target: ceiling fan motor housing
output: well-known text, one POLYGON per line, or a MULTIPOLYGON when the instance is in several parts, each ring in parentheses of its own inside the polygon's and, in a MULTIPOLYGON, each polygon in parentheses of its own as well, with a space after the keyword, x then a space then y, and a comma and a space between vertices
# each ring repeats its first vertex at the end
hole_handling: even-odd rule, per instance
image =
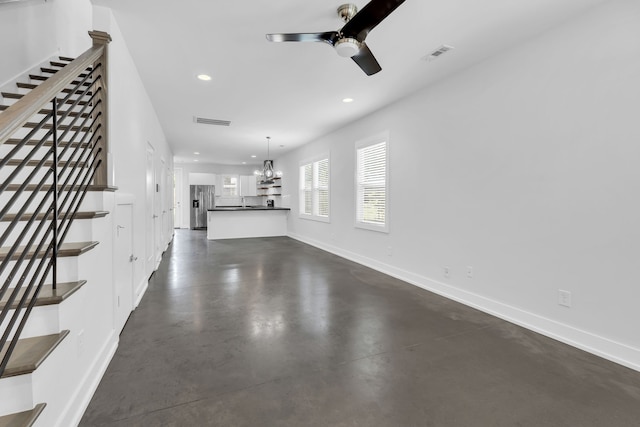
POLYGON ((348 22, 357 12, 357 6, 353 4, 342 4, 337 10, 338 13, 340 17, 344 22, 348 22))
POLYGON ((344 57, 352 57, 358 53, 361 47, 361 45, 356 39, 352 38, 342 38, 337 41, 334 46, 339 56, 344 57))

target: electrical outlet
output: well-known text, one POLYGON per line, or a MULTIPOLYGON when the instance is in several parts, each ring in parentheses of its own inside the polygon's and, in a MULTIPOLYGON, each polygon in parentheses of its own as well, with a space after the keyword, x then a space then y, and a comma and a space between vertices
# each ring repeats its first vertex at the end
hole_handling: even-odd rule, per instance
POLYGON ((443 268, 443 274, 445 278, 449 278, 451 273, 450 268, 446 266, 444 267, 443 268))
POLYGON ((572 303, 571 302, 571 292, 564 290, 558 290, 558 304, 565 307, 571 307, 572 303))
POLYGON ((388 246, 387 249, 387 254, 390 258, 393 254, 393 250, 391 246, 388 246))
POLYGON ((467 278, 473 278, 473 267, 471 266, 467 266, 467 274, 466 272, 467 278))

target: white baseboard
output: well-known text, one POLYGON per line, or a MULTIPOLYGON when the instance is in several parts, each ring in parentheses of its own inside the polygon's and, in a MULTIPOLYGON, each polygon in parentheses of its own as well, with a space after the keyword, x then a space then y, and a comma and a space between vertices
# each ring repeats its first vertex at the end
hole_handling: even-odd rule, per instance
POLYGON ((57 424, 56 425, 62 427, 78 425, 96 390, 114 355, 118 347, 119 338, 113 331, 83 378, 80 384, 71 398, 57 424))
POLYGON ((528 329, 640 372, 640 349, 629 346, 589 332, 538 315, 446 284, 393 266, 332 245, 292 233, 288 233, 289 237, 373 269, 419 287, 528 329))
POLYGON ((134 310, 137 308, 146 292, 148 288, 148 281, 145 277, 137 287, 136 290, 137 297, 135 302, 134 305, 134 310))

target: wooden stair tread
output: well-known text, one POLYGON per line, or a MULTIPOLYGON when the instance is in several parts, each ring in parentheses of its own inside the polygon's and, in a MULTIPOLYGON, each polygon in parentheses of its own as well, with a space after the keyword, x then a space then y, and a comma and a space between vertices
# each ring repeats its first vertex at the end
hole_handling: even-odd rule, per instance
MULTIPOLYGON (((70 296, 83 286, 88 281, 84 280, 78 280, 80 281, 58 283, 56 289, 54 290, 51 284, 43 285, 43 286, 37 298, 35 306, 42 306, 59 304, 70 296)), ((17 304, 24 293, 24 289, 21 289, 18 295, 10 307, 10 309, 17 309, 17 304)), ((11 290, 9 290, 0 302, 0 307, 6 306, 11 290)))
MULTIPOLYGON (((67 63, 69 62, 71 62, 66 59, 62 59, 58 61, 54 60, 49 61, 50 65, 54 67, 60 67, 62 68, 69 64, 67 63), (65 61, 66 62, 61 62, 61 61, 65 61)), ((91 67, 87 67, 86 70, 90 70, 93 68, 91 67)))
MULTIPOLYGON (((107 211, 82 211, 74 213, 73 217, 74 220, 103 218, 110 213, 107 211)), ((16 218, 17 214, 7 214, 2 218, 1 217, 0 222, 8 222, 12 221, 16 218)), ((23 214, 19 221, 27 221, 34 213, 28 213, 23 214)), ((36 220, 42 220, 46 214, 41 213, 36 216, 36 220)), ((58 214, 59 218, 63 218, 66 213, 62 212, 58 214)))
MULTIPOLYGON (((73 111, 63 110, 59 110, 57 115, 61 116, 65 115, 69 117, 75 117, 80 116, 81 118, 85 118, 89 116, 89 113, 85 112, 84 113, 73 111)), ((40 109, 37 114, 45 115, 52 114, 52 109, 40 109)), ((9 108, 11 106, 4 105, 0 105, 0 111, 3 111, 9 108)))
MULTIPOLYGON (((3 378, 20 375, 30 374, 36 370, 48 356, 60 343, 69 333, 68 329, 59 333, 50 335, 20 339, 17 344, 10 358, 2 377, 3 378)), ((0 360, 6 352, 7 346, 5 346, 0 354, 0 360)))
MULTIPOLYGON (((24 97, 24 94, 18 94, 10 92, 0 92, 0 93, 4 98, 13 99, 20 99, 24 97)), ((77 101, 73 99, 69 99, 64 103, 69 104, 73 104, 77 101)), ((87 105, 88 101, 80 101, 76 104, 82 106, 87 105)), ((57 97, 58 101, 63 101, 63 99, 62 98, 58 98, 57 97)))
MULTIPOLYGON (((68 62, 63 62, 52 60, 53 61, 49 61, 49 64, 54 67, 58 67, 63 68, 68 65, 68 62)), ((89 71, 93 70, 92 69, 92 67, 88 67, 84 70, 89 71)))
MULTIPOLYGON (((87 189, 89 191, 105 191, 112 192, 117 190, 117 187, 102 185, 89 185, 87 189)), ((9 184, 5 190, 6 191, 17 191, 21 186, 21 184, 9 184)), ((37 187, 37 184, 29 184, 25 187, 25 191, 35 191, 37 187)), ((51 185, 47 184, 43 185, 40 191, 50 191, 51 185)), ((65 191, 70 189, 70 184, 64 188, 65 191)), ((62 185, 58 187, 62 190, 62 185)))
POLYGON ((38 418, 46 406, 46 403, 40 403, 30 410, 18 413, 6 415, 0 417, 0 427, 29 427, 33 426, 35 422, 38 418))
MULTIPOLYGON (((83 127, 79 126, 73 126, 62 124, 57 125, 57 129, 62 131, 70 129, 75 132, 79 131, 82 132, 88 132, 92 130, 91 126, 87 126, 83 127)), ((28 122, 23 125, 23 127, 28 128, 34 128, 39 127, 40 123, 28 122)), ((53 128, 53 124, 46 123, 40 128, 48 130, 53 128)))
MULTIPOLYGON (((89 251, 100 243, 96 241, 91 241, 87 242, 75 242, 63 243, 58 251, 58 257, 71 257, 78 256, 89 251)), ((4 260, 8 254, 11 248, 9 247, 0 247, 0 261, 4 260)), ((11 258, 11 260, 17 260, 24 249, 24 246, 20 246, 16 251, 11 258)), ((35 250, 31 249, 28 253, 29 258, 36 255, 35 250)), ((47 250, 44 248, 38 255, 42 254, 47 250)))
MULTIPOLYGON (((39 84, 21 82, 17 82, 16 84, 18 88, 29 89, 35 89, 39 84)), ((43 82, 49 79, 51 77, 38 75, 30 74, 29 79, 43 82)), ((81 83, 81 80, 75 80, 68 84, 75 86, 81 83)), ((90 81, 87 81, 81 84, 86 87, 91 85, 94 82, 90 81)))
MULTIPOLYGON (((31 83, 17 82, 16 85, 18 88, 31 90, 36 88, 39 85, 31 83)), ((66 88, 61 91, 61 92, 66 93, 76 92, 78 91, 73 88, 66 88)), ((82 85, 86 87, 91 85, 91 83, 85 83, 82 85)), ((87 92, 86 95, 91 96, 91 92, 87 92)), ((77 81, 79 82, 75 82, 75 86, 81 82, 77 81)), ((74 82, 73 81, 70 85, 74 84, 74 82)))
MULTIPOLYGON (((61 70, 48 67, 40 67, 41 71, 45 73, 49 73, 54 74, 61 70)), ((79 78, 83 78, 87 76, 87 74, 85 73, 83 73, 78 76, 79 78)))
MULTIPOLYGON (((22 139, 11 138, 7 140, 6 139, 5 144, 16 145, 22 143, 22 139)), ((26 146, 34 146, 39 144, 41 140, 31 139, 26 142, 26 146)), ((84 142, 82 143, 78 141, 74 141, 71 145, 72 147, 76 147, 81 144, 85 147, 89 145, 89 142, 84 142)), ((58 146, 63 147, 69 145, 69 141, 58 141, 58 146)), ((43 145, 50 148, 53 144, 53 140, 47 140, 43 145)))
MULTIPOLYGON (((74 161, 70 162, 65 160, 58 160, 58 166, 62 167, 66 165, 73 167, 77 166, 84 167, 88 166, 88 162, 82 162, 74 161)), ((21 166, 25 159, 9 159, 5 165, 14 167, 21 166)), ((26 162, 25 167, 38 167, 40 160, 36 159, 37 160, 30 160, 26 162)), ((49 168, 53 166, 53 160, 48 160, 44 162, 42 167, 46 167, 49 168)))

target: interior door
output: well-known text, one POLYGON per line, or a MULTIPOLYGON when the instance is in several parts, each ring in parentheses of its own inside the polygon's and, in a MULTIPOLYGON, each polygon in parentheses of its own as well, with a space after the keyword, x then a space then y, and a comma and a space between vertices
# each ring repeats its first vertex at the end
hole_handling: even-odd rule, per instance
POLYGON ((164 227, 166 212, 164 209, 164 160, 160 158, 160 163, 155 170, 155 177, 156 187, 155 202, 156 224, 156 236, 155 240, 156 244, 156 263, 156 267, 160 262, 164 248, 165 236, 164 227))
POLYGON ((175 202, 174 198, 175 194, 174 190, 175 184, 174 180, 174 176, 171 170, 167 168, 165 175, 166 182, 167 184, 165 188, 166 200, 166 204, 168 212, 167 217, 167 233, 168 239, 167 243, 171 238, 173 234, 173 229, 175 226, 175 221, 174 212, 175 202))
POLYGON ((184 227, 183 223, 182 200, 183 185, 182 180, 183 180, 181 167, 174 170, 174 228, 180 228, 184 227))
POLYGON ((146 222, 146 237, 145 260, 145 269, 148 278, 152 274, 155 269, 155 248, 157 215, 155 212, 155 186, 154 149, 149 143, 147 147, 146 168, 146 222))
POLYGON ((115 209, 116 236, 114 246, 114 275, 116 294, 116 307, 115 324, 116 330, 119 334, 124 327, 133 309, 134 299, 133 274, 134 259, 133 252, 133 205, 129 204, 118 204, 115 209))

